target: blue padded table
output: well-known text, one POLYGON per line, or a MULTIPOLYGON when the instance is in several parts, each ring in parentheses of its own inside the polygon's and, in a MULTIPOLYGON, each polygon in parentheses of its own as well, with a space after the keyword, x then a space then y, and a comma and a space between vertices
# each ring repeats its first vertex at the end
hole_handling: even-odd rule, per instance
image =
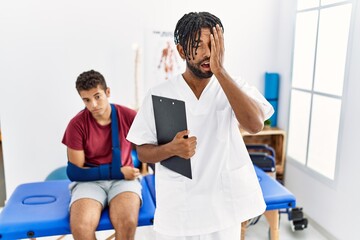
MULTIPOLYGON (((11 239, 34 238, 48 236, 70 234, 69 217, 68 207, 70 200, 70 193, 68 189, 69 180, 54 180, 50 181, 38 182, 22 184, 17 187, 5 205, 0 215, 0 239, 11 239)), ((141 179, 143 203, 139 213, 138 226, 152 225, 155 209, 154 203, 146 181, 141 179)), ((97 230, 104 230, 113 229, 109 216, 108 209, 105 209, 101 217, 99 225, 97 230)))
MULTIPOLYGON (((279 209, 290 208, 294 208, 296 205, 296 201, 295 196, 275 179, 267 174, 262 170, 258 167, 254 166, 263 194, 265 202, 267 206, 264 214, 270 226, 270 232, 271 240, 275 240, 279 239, 279 231, 278 227, 279 223, 279 209)), ((148 184, 149 190, 153 198, 156 204, 155 185, 155 178, 153 174, 151 174, 144 177, 148 184)), ((246 224, 242 224, 242 240, 245 236, 246 227, 245 229, 246 224)))
POLYGON ((270 176, 258 167, 254 166, 263 194, 267 206, 266 211, 270 210, 288 208, 294 208, 296 205, 296 200, 294 195, 274 178, 270 176))
MULTIPOLYGON (((258 167, 254 166, 262 191, 266 205, 267 205, 266 210, 264 214, 270 226, 270 240, 279 240, 279 209, 285 209, 292 208, 296 207, 296 200, 294 195, 274 178, 267 174, 262 170, 258 167)), ((246 229, 242 229, 244 233, 246 229)))

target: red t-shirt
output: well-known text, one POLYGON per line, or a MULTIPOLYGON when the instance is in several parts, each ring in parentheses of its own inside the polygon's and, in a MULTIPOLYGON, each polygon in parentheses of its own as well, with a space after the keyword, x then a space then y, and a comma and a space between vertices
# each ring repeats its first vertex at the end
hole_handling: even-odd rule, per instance
MULTIPOLYGON (((68 125, 61 143, 74 150, 84 150, 85 154, 85 162, 91 164, 97 165, 111 163, 112 161, 112 148, 111 127, 111 123, 104 126, 99 125, 89 111, 86 108, 81 111, 72 119, 68 125)), ((121 153, 122 166, 133 166, 131 155, 132 145, 126 138, 128 132, 136 114, 136 112, 129 108, 115 104, 117 110, 118 122, 119 138, 121 153)))

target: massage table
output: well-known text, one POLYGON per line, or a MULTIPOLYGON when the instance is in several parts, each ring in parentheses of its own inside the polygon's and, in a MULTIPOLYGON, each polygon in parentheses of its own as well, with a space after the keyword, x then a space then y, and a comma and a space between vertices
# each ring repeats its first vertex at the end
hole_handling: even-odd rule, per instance
MULTIPOLYGON (((22 184, 17 187, 0 214, 0 239, 38 238, 36 237, 70 234, 68 205, 70 200, 70 197, 68 188, 69 180, 52 180, 48 181, 22 184)), ((267 206, 264 214, 270 225, 270 232, 271 240, 275 240, 279 239, 279 209, 283 209, 294 208, 296 203, 295 196, 282 185, 258 167, 254 166, 257 175, 262 189, 265 201, 267 206)), ((152 173, 143 177, 141 181, 142 187, 143 204, 139 213, 139 217, 138 226, 152 225, 156 205, 155 184, 155 178, 152 173)), ((103 213, 97 230, 106 230, 113 229, 108 215, 108 211, 106 208, 103 213)))
MULTIPOLYGON (((70 180, 53 180, 49 181, 22 184, 17 187, 5 205, 0 214, 0 239, 12 239, 35 238, 45 236, 49 236, 70 234, 69 215, 68 207, 70 200, 70 193, 68 187, 70 180)), ((143 204, 139 212, 138 226, 152 225, 154 216, 155 206, 152 196, 146 181, 141 179, 143 204)), ((103 211, 97 231, 114 229, 109 219, 108 208, 103 211)))
MULTIPOLYGON (((279 210, 282 209, 294 208, 296 205, 296 200, 293 194, 282 185, 276 180, 270 176, 258 167, 254 165, 255 171, 257 175, 263 194, 266 205, 266 210, 264 214, 270 226, 270 240, 279 240, 279 210)), ((153 174, 149 174, 144 177, 148 184, 150 192, 154 202, 156 203, 155 186, 155 178, 153 174)), ((242 239, 244 239, 245 231, 244 226, 242 226, 242 239)))
MULTIPOLYGON (((288 209, 296 207, 296 200, 294 195, 286 188, 275 179, 256 166, 254 164, 255 171, 257 175, 262 191, 266 205, 266 210, 264 214, 270 226, 270 240, 279 240, 279 209, 288 209)), ((245 232, 244 228, 242 232, 245 232)))

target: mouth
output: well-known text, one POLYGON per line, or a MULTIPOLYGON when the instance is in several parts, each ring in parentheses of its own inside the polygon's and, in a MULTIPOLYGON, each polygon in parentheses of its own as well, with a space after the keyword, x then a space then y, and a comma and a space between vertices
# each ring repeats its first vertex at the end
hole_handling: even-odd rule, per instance
POLYGON ((203 61, 205 62, 201 63, 200 67, 206 71, 210 71, 210 62, 208 61, 203 61))

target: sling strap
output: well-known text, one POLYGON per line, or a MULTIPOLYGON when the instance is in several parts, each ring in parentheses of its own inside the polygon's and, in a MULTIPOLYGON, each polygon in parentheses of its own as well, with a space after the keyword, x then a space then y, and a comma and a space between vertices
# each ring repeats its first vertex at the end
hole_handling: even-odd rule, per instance
POLYGON ((115 106, 116 105, 111 104, 111 110, 112 108, 111 115, 111 126, 112 146, 112 153, 111 174, 111 178, 113 177, 112 176, 116 176, 119 172, 121 173, 120 169, 122 165, 121 156, 120 144, 119 139, 118 123, 117 110, 115 106))
POLYGON ((124 176, 121 171, 121 165, 122 167, 120 144, 119 139, 117 111, 115 106, 111 103, 111 125, 112 147, 112 160, 111 164, 103 164, 99 166, 88 168, 81 168, 68 161, 67 172, 68 178, 72 181, 90 181, 103 180, 120 179, 124 179, 124 176))

